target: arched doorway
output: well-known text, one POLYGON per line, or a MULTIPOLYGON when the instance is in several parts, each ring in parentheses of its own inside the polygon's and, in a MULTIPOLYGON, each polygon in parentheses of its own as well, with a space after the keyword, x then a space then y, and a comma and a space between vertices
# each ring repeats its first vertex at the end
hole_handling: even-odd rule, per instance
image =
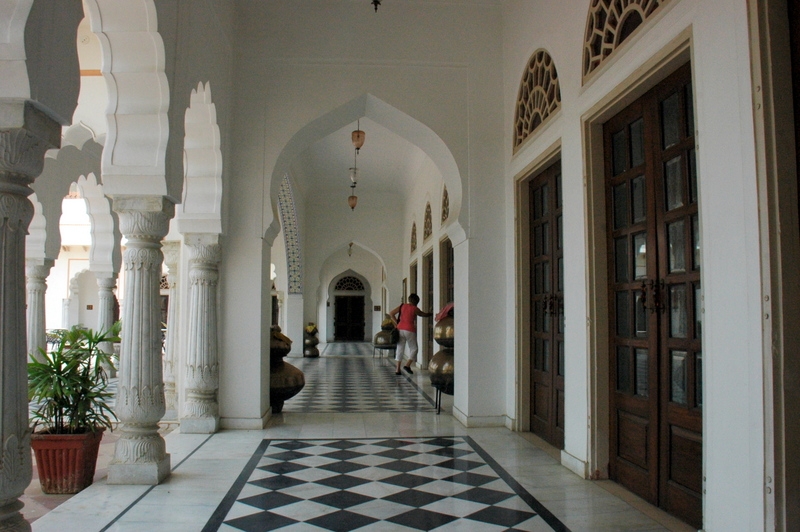
POLYGON ((365 297, 367 293, 365 282, 357 275, 350 273, 339 278, 333 286, 333 290, 330 293, 334 301, 334 341, 365 341, 365 297))

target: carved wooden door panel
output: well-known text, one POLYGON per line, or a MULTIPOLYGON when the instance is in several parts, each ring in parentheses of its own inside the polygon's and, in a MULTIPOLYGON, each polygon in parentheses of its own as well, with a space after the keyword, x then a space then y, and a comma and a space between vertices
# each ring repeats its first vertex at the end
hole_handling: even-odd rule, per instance
POLYGON ((700 310, 701 306, 700 273, 701 257, 691 78, 690 65, 686 65, 605 124, 606 195, 609 264, 610 382, 610 476, 634 492, 699 528, 702 522, 702 366, 700 310))
POLYGON ((563 271, 563 236, 560 161, 541 173, 530 182, 530 238, 531 306, 530 343, 532 353, 531 362, 531 431, 560 449, 564 447, 564 356, 563 271))

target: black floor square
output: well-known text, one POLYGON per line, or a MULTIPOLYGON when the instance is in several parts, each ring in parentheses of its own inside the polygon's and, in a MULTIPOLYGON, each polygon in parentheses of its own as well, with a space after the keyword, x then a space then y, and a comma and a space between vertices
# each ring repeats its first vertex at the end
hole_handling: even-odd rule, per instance
POLYGON ((405 513, 389 519, 390 522, 417 529, 428 531, 448 523, 456 519, 456 517, 420 509, 405 513))
MULTIPOLYGON (((468 436, 453 437, 326 440, 264 440, 202 532, 214 532, 223 524, 248 532, 277 529, 288 525, 334 531, 350 531, 375 523, 384 531, 400 526, 418 530, 432 530, 443 525, 470 530, 480 530, 483 523, 508 530, 540 520, 543 524, 561 532, 569 530, 515 481, 468 436), (329 477, 306 481, 287 475, 305 469, 340 473, 329 477), (435 462, 437 479, 415 474, 414 470, 427 467, 435 462), (309 457, 335 457, 336 462, 326 462, 316 467, 307 465, 309 457), (369 456, 397 458, 386 464, 367 466, 369 456), (453 508, 479 508, 474 503, 487 506, 468 515, 455 515, 453 508), (383 521, 375 517, 377 509, 390 504, 392 510, 383 521), (320 505, 336 511, 314 515, 303 508, 311 508, 320 505), (448 496, 449 488, 441 483, 449 483, 459 487, 456 495, 448 496), (263 456, 277 461, 257 468, 263 456), (264 472, 275 473, 272 477, 258 478, 264 472), (441 456, 450 457, 441 462, 433 458, 441 456), (442 475, 440 469, 451 470, 451 474, 442 475), (346 474, 358 470, 359 477, 346 474), (240 495, 246 485, 248 496, 240 495), (386 477, 386 471, 400 471, 386 477)), ((322 477, 309 471, 308 479, 322 477)))

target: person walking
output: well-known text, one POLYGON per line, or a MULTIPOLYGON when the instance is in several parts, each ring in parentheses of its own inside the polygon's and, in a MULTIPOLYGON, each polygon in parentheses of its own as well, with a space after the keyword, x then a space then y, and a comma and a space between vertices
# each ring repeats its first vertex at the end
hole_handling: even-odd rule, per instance
POLYGON ((434 313, 421 311, 417 306, 420 300, 418 294, 411 294, 408 298, 408 303, 402 304, 391 311, 390 316, 396 321, 399 334, 399 339, 397 343, 395 359, 396 361, 396 375, 401 375, 401 365, 407 345, 408 353, 407 362, 402 368, 410 374, 414 374, 410 366, 416 359, 418 351, 418 347, 416 330, 416 323, 417 317, 431 317, 434 313))

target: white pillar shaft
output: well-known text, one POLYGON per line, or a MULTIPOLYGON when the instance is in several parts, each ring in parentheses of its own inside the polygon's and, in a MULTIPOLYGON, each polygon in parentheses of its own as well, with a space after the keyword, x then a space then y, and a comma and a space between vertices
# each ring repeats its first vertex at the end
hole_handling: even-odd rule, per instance
POLYGON ((0 441, 2 448, 0 455, 0 531, 30 531, 30 527, 19 511, 24 504, 18 500, 32 479, 32 466, 28 417, 27 384, 27 371, 25 238, 33 213, 33 206, 27 198, 32 192, 30 185, 42 171, 45 151, 59 145, 61 127, 29 103, 3 102, 3 123, 22 123, 22 127, 0 129, 0 441))
MULTIPOLYGON (((115 302, 114 290, 116 287, 116 274, 96 274, 98 286, 98 314, 97 331, 107 332, 114 326, 114 300, 115 302)), ((103 342, 98 347, 104 352, 109 353, 113 353, 114 348, 112 342, 103 342)), ((110 366, 105 368, 113 375, 117 374, 110 366)))
POLYGON ((45 297, 47 287, 46 280, 52 265, 27 264, 26 268, 27 286, 27 352, 40 359, 40 349, 46 349, 45 297))
POLYGON ((121 231, 127 239, 127 248, 124 254, 125 282, 126 287, 117 397, 115 411, 122 423, 114 457, 109 467, 108 482, 112 484, 157 484, 169 474, 169 457, 166 453, 164 441, 158 431, 158 422, 165 413, 164 387, 162 376, 161 334, 159 301, 162 262, 161 239, 166 235, 169 221, 174 211, 174 205, 160 197, 123 196, 114 198, 114 209, 119 215, 121 231))
POLYGON ((27 347, 25 333, 25 264, 24 260, 26 231, 33 214, 32 205, 25 196, 0 191, 0 256, 2 260, 0 267, 0 314, 0 365, 1 369, 0 412, 0 439, 3 443, 4 449, 0 471, 0 519, 7 517, 13 521, 18 521, 14 516, 22 506, 18 499, 32 479, 32 469, 27 410, 27 347))
POLYGON ((166 265, 168 269, 167 279, 169 287, 166 336, 165 341, 164 369, 165 413, 163 419, 172 421, 178 419, 177 408, 177 382, 175 368, 177 360, 177 348, 179 328, 178 319, 178 267, 180 255, 180 242, 163 242, 163 249, 166 265))
POLYGON ((218 264, 220 260, 220 248, 215 242, 208 243, 208 238, 214 238, 209 234, 207 239, 190 238, 188 243, 192 253, 189 272, 190 288, 185 396, 183 415, 181 419, 181 433, 212 433, 217 431, 219 426, 219 408, 217 400, 217 392, 219 384, 217 333, 217 296, 218 264))

